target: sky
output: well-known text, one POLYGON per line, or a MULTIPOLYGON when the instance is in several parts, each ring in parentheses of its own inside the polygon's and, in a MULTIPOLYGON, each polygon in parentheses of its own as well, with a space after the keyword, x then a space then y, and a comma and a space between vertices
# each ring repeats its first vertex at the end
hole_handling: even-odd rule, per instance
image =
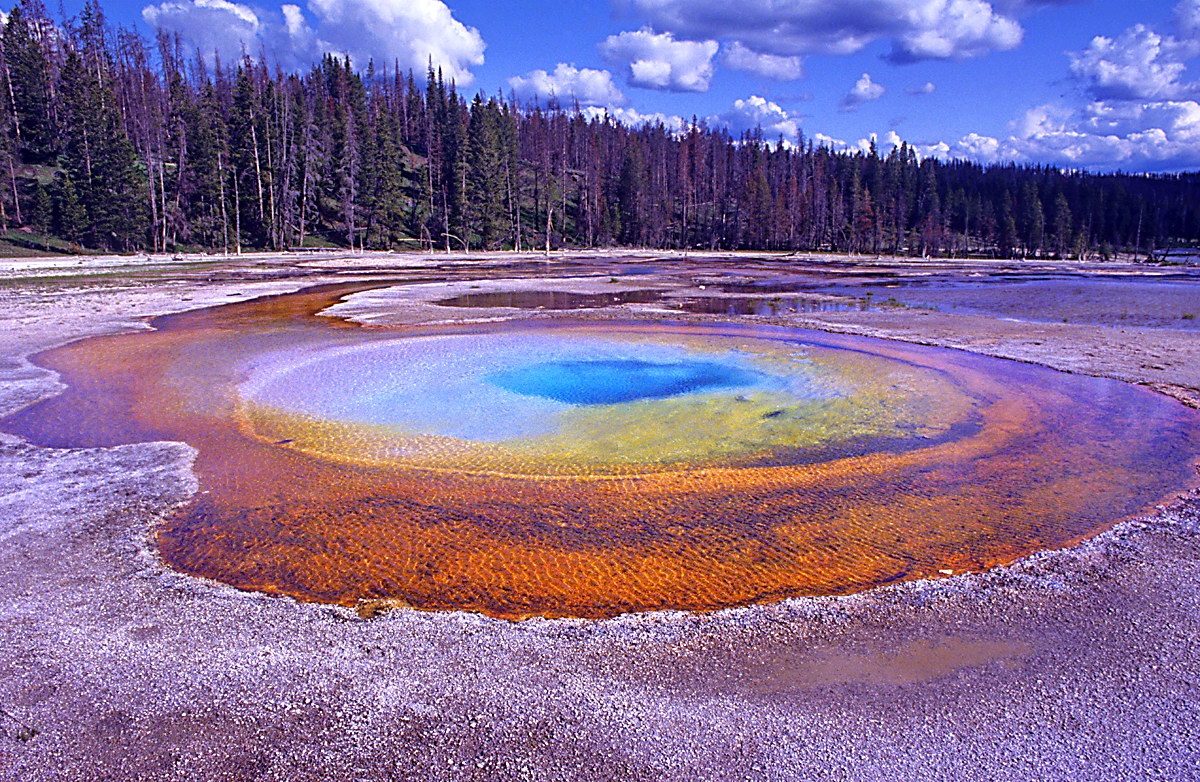
POLYGON ((676 127, 694 117, 737 133, 761 125, 767 138, 796 143, 801 137, 838 148, 862 147, 873 136, 884 150, 904 139, 924 155, 992 162, 1043 163, 1073 168, 1158 172, 1200 169, 1200 0, 559 0, 294 0, 280 5, 267 0, 106 0, 103 4, 113 23, 174 31, 206 53, 218 51, 225 60, 263 51, 287 68, 305 68, 324 52, 347 54, 359 66, 396 62, 421 74, 430 58, 467 93, 514 94, 529 102, 554 98, 629 122, 660 121, 676 127))

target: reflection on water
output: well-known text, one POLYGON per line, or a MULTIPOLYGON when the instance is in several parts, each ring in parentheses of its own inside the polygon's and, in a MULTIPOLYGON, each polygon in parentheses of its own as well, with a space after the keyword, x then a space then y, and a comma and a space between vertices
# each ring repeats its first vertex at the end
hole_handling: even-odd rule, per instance
POLYGON ((46 446, 82 447, 162 440, 186 441, 196 447, 201 494, 156 530, 160 553, 173 567, 249 589, 347 605, 387 597, 425 609, 468 609, 508 618, 536 615, 600 617, 655 608, 708 609, 807 594, 843 594, 894 581, 989 567, 1093 533, 1195 483, 1198 413, 1138 387, 964 353, 843 335, 743 324, 539 320, 429 327, 367 328, 315 314, 362 284, 319 289, 159 318, 151 331, 83 340, 36 356, 37 363, 60 372, 68 390, 6 419, 5 428, 46 446), (626 399, 563 401, 552 387, 574 370, 561 364, 546 376, 516 378, 528 393, 511 393, 480 379, 495 371, 582 360, 580 344, 603 366, 597 378, 576 369, 583 386, 661 390, 670 383, 638 363, 714 365, 754 373, 753 383, 664 396, 630 393, 626 399))
POLYGON ((646 303, 660 300, 662 293, 655 290, 639 290, 589 294, 547 290, 529 291, 492 291, 466 294, 435 301, 438 306, 473 308, 505 308, 561 310, 589 309, 629 303, 646 303))
POLYGON ((731 282, 721 283, 715 286, 720 291, 731 294, 754 294, 795 293, 809 291, 823 282, 820 278, 781 278, 774 277, 750 282, 731 282))
POLYGON ((935 641, 911 640, 885 653, 856 653, 839 648, 774 650, 764 659, 731 665, 742 685, 750 692, 767 696, 786 696, 810 690, 855 685, 897 687, 929 681, 951 674, 961 669, 993 665, 1017 668, 1033 650, 1028 644, 1021 642, 971 640, 949 637, 935 641))
POLYGON ((1048 323, 1071 323, 1152 328, 1200 329, 1200 278, 1190 275, 1153 279, 1106 276, 1045 276, 1038 278, 1027 276, 997 275, 981 279, 950 277, 897 279, 885 284, 831 285, 822 289, 830 293, 854 296, 873 295, 876 299, 890 297, 905 305, 924 307, 949 312, 994 316, 1048 323))
POLYGON ((839 299, 796 296, 778 297, 713 296, 689 298, 679 303, 679 308, 685 311, 704 314, 749 315, 767 316, 806 313, 860 311, 877 308, 867 299, 839 299))

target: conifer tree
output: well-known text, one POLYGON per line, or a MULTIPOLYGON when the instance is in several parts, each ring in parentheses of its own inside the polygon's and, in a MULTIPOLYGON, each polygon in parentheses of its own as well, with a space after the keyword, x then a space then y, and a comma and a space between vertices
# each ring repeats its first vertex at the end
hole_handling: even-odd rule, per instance
POLYGON ((53 205, 47 189, 38 181, 34 180, 29 196, 30 206, 27 218, 29 225, 40 231, 45 231, 51 227, 53 215, 53 205))
POLYGON ((406 194, 407 175, 404 150, 394 116, 384 113, 379 120, 379 142, 377 170, 375 180, 375 200, 377 204, 377 246, 383 249, 390 249, 401 243, 408 216, 405 206, 410 197, 406 194))
POLYGON ((484 103, 482 96, 476 96, 471 107, 465 164, 467 173, 467 211, 471 234, 482 249, 493 249, 500 237, 505 222, 504 201, 505 192, 504 149, 501 137, 502 116, 494 99, 484 103))
POLYGON ((1052 236, 1055 251, 1059 257, 1065 257, 1074 237, 1072 216, 1070 206, 1066 196, 1060 191, 1057 195, 1054 206, 1052 236))
POLYGON ((463 97, 431 61, 423 88, 410 72, 355 68, 345 56, 325 57, 306 72, 285 73, 276 65, 243 57, 230 69, 218 58, 192 57, 178 38, 159 33, 156 57, 134 31, 112 31, 97 0, 86 0, 77 19, 60 27, 49 20, 39 0, 17 0, 0 33, 0 226, 43 224, 62 238, 100 250, 160 249, 173 246, 230 249, 292 246, 315 237, 343 246, 457 248, 584 246, 614 243, 670 247, 749 248, 1006 255, 1153 252, 1170 242, 1195 242, 1200 232, 1200 175, 1094 174, 1040 167, 920 158, 905 142, 884 153, 874 141, 863 151, 838 151, 797 138, 795 145, 768 141, 755 129, 739 136, 695 120, 681 132, 656 124, 631 126, 556 103, 527 107, 513 98, 463 97))
POLYGON ((1011 193, 1006 190, 1003 195, 998 220, 998 232, 997 241, 998 249, 1002 257, 1013 257, 1019 242, 1019 234, 1013 208, 1011 193))
POLYGON ((12 114, 11 130, 15 137, 17 151, 26 160, 32 162, 49 162, 58 150, 57 129, 53 120, 55 109, 51 81, 52 69, 47 53, 46 35, 51 28, 41 4, 35 0, 20 0, 10 13, 1 36, 6 97, 12 114))
POLYGON ((141 246, 146 237, 145 200, 143 193, 145 179, 117 112, 116 101, 104 72, 98 77, 89 68, 78 50, 72 48, 63 67, 62 99, 64 116, 63 155, 69 179, 78 193, 79 204, 88 221, 82 238, 89 246, 118 250, 129 250, 141 246))
POLYGON ((1045 220, 1043 206, 1039 196, 1036 184, 1031 180, 1027 180, 1024 185, 1021 198, 1022 218, 1021 223, 1022 235, 1027 255, 1036 256, 1040 253, 1045 241, 1045 220))
POLYGON ((442 156, 445 211, 444 230, 448 235, 444 237, 447 250, 451 249, 454 238, 465 247, 466 221, 467 165, 467 127, 466 110, 460 102, 455 86, 452 82, 447 93, 442 123, 442 156))
POLYGON ((87 216, 79 201, 75 188, 68 174, 59 174, 50 186, 49 193, 52 204, 51 229, 57 235, 77 242, 85 231, 87 216))
POLYGON ((641 243, 643 235, 641 221, 642 214, 641 195, 644 188, 645 175, 641 151, 635 138, 626 148, 621 169, 616 201, 620 228, 620 240, 623 244, 636 245, 641 243))

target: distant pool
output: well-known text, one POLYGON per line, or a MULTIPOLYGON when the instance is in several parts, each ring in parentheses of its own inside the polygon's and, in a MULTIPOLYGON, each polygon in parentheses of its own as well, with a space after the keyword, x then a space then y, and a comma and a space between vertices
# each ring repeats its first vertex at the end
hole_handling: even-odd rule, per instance
POLYGON ((872 306, 891 299, 902 305, 929 308, 947 312, 996 316, 1041 323, 1076 323, 1118 327, 1200 329, 1200 275, 1179 274, 1165 278, 1091 275, 1087 276, 1050 276, 1039 278, 997 276, 983 279, 898 278, 885 285, 874 284, 821 286, 823 291, 857 297, 869 294, 872 306))

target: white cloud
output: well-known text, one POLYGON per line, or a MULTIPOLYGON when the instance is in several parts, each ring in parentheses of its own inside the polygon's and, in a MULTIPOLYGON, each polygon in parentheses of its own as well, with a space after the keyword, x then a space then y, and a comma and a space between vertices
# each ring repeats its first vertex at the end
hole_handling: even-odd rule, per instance
POLYGON ((868 73, 863 73, 850 90, 842 99, 839 105, 842 111, 848 112, 857 110, 857 108, 865 103, 879 99, 886 91, 884 87, 874 82, 868 73))
MULTIPOLYGON (((1200 104, 1195 101, 1158 101, 1141 104, 1097 101, 1075 110, 1059 105, 1043 105, 1030 110, 1012 125, 1010 134, 1001 138, 972 132, 953 142, 909 143, 918 156, 970 160, 985 164, 1009 162, 1046 164, 1066 167, 1107 170, 1154 171, 1190 170, 1200 167, 1200 104)), ((851 142, 821 134, 812 137, 817 144, 841 151, 868 151, 871 138, 875 138, 882 155, 901 143, 901 137, 891 130, 882 139, 874 136, 851 142)))
POLYGON ((295 5, 291 4, 284 4, 280 7, 284 18, 284 26, 290 36, 299 37, 309 33, 310 29, 303 15, 302 9, 295 5))
POLYGON ((963 156, 981 162, 994 162, 1001 159, 1000 140, 972 132, 966 135, 956 146, 963 156))
POLYGON ((847 151, 856 147, 843 140, 819 132, 813 135, 813 141, 816 146, 830 149, 836 151, 847 151))
POLYGON ((236 60, 245 52, 255 54, 259 44, 259 34, 264 26, 255 11, 247 6, 225 0, 167 0, 157 5, 146 6, 142 11, 142 17, 150 26, 176 32, 207 56, 215 53, 226 60, 236 60))
POLYGON ((627 31, 609 37, 597 47, 605 60, 622 67, 630 84, 637 87, 684 92, 703 92, 708 91, 713 73, 713 58, 719 48, 715 40, 697 41, 678 41, 669 33, 658 34, 646 28, 635 32, 627 31))
POLYGON ((1180 41, 1171 36, 1162 35, 1139 23, 1114 39, 1097 35, 1083 52, 1068 52, 1071 72, 1093 96, 1101 99, 1134 100, 1176 99, 1186 97, 1199 91, 1198 84, 1181 82, 1187 68, 1186 60, 1198 54, 1196 41, 1180 41))
POLYGON ((532 71, 523 76, 509 78, 509 83, 517 97, 526 101, 544 101, 553 97, 565 103, 575 100, 583 106, 603 107, 624 104, 626 99, 614 82, 610 71, 585 68, 581 69, 560 62, 552 73, 540 69, 532 71))
POLYGON ((758 74, 775 80, 786 81, 801 79, 804 75, 804 61, 802 57, 758 53, 748 48, 739 42, 735 41, 723 47, 723 62, 729 67, 758 74))
POLYGON ((1045 6, 1058 6, 1085 2, 1089 0, 992 0, 992 4, 1001 12, 1007 14, 1015 14, 1030 11, 1045 6))
POLYGON ((1014 124, 1012 134, 1002 139, 972 133, 956 143, 942 145, 941 157, 962 157, 985 163, 1008 161, 1045 163, 1069 167, 1155 171, 1192 169, 1200 167, 1200 103, 1189 100, 1138 103, 1097 101, 1077 110, 1055 105, 1043 105, 1030 110, 1014 124))
POLYGON ((254 56, 261 47, 287 67, 303 67, 323 53, 348 54, 360 68, 373 58, 380 64, 399 62, 401 67, 423 72, 430 61, 443 71, 444 77, 464 85, 474 80, 469 68, 483 64, 485 43, 477 30, 456 20, 443 0, 308 0, 306 8, 291 4, 283 5, 278 12, 265 12, 227 0, 165 0, 160 4, 146 6, 142 12, 144 20, 153 27, 179 33, 186 41, 206 54, 216 51, 223 57, 239 56, 244 49, 254 56))
MULTIPOLYGON (((870 138, 876 140, 880 153, 885 154, 890 149, 901 145, 902 139, 895 130, 889 130, 881 140, 874 133, 870 138)), ((869 148, 869 144, 864 149, 865 152, 869 148)))
POLYGON ((688 127, 688 123, 682 117, 675 115, 668 115, 660 112, 644 113, 630 107, 608 107, 591 106, 582 108, 582 114, 589 119, 598 119, 606 116, 615 121, 633 128, 645 126, 661 125, 674 133, 681 133, 688 127))
MULTIPOLYGON (((908 141, 908 146, 916 153, 919 158, 934 157, 945 159, 954 158, 966 158, 991 162, 997 159, 994 155, 994 148, 1000 144, 998 140, 973 134, 969 135, 953 146, 944 142, 921 144, 908 141), (967 154, 968 149, 983 153, 986 149, 992 151, 985 154, 967 154)), ((877 153, 883 158, 906 141, 894 130, 890 130, 881 138, 875 133, 852 142, 819 133, 813 136, 815 144, 835 151, 868 154, 873 140, 876 145, 877 153)))
POLYGON ((989 0, 787 0, 630 0, 635 8, 644 14, 655 27, 687 39, 720 39, 738 43, 754 53, 790 57, 812 54, 854 54, 876 40, 892 41, 891 59, 902 62, 932 59, 962 59, 980 56, 994 50, 1009 50, 1020 44, 1024 32, 1015 16, 1040 3, 1008 2, 1001 11, 989 0))
POLYGON ((1200 0, 1184 0, 1174 8, 1178 30, 1185 35, 1200 35, 1200 0))
POLYGON ((936 59, 960 60, 982 56, 993 50, 1001 51, 1016 48, 1023 40, 1023 30, 1016 20, 996 13, 990 4, 981 0, 944 0, 931 2, 909 3, 912 7, 908 14, 911 29, 893 41, 892 60, 902 62, 936 59))
POLYGON ((474 80, 469 67, 483 64, 485 43, 477 30, 466 26, 455 18, 442 0, 309 0, 308 8, 318 21, 315 28, 323 50, 347 53, 361 66, 371 57, 385 64, 398 57, 401 67, 423 70, 430 60, 443 70, 445 77, 464 85, 474 80))
POLYGON ((936 85, 931 82, 926 82, 925 84, 920 86, 907 88, 905 92, 909 95, 915 96, 931 94, 936 91, 936 85))
POLYGON ((762 129, 764 140, 773 141, 781 136, 787 141, 793 143, 797 142, 800 134, 800 119, 777 104, 759 96, 752 96, 748 98, 736 100, 730 110, 719 115, 709 118, 710 124, 727 128, 733 136, 758 128, 762 129))
POLYGON ((1200 54, 1200 40, 1193 34, 1200 19, 1200 0, 1185 0, 1174 8, 1181 38, 1163 34, 1139 23, 1115 38, 1097 37, 1082 52, 1068 52, 1071 72, 1092 99, 1080 106, 1053 104, 1037 106, 1012 123, 1008 136, 992 136, 972 133, 953 143, 940 142, 916 147, 920 153, 946 158, 965 158, 984 163, 1011 161, 1103 170, 1172 171, 1200 168, 1200 84, 1184 82, 1188 61, 1200 54))

